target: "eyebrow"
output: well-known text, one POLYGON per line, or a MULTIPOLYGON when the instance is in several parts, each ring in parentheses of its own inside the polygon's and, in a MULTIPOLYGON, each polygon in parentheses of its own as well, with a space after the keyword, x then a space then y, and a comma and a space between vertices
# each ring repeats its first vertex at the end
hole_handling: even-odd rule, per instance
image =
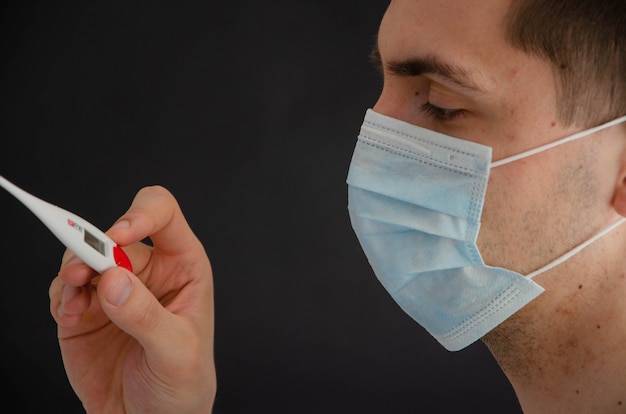
POLYGON ((398 76, 407 77, 419 76, 426 74, 432 74, 443 78, 464 89, 476 92, 484 93, 485 89, 479 85, 470 77, 469 73, 466 69, 444 61, 434 55, 427 55, 403 60, 386 62, 383 64, 377 42, 374 43, 369 56, 371 63, 382 72, 383 68, 398 76))

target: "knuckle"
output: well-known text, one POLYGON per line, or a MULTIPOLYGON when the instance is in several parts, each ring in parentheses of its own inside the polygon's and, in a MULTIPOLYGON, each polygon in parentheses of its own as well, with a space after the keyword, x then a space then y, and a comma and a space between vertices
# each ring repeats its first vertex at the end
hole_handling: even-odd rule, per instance
POLYGON ((147 332, 155 330, 160 324, 159 311, 154 303, 137 303, 133 310, 133 314, 132 319, 136 325, 140 327, 142 330, 147 332))
POLYGON ((51 300, 60 297, 60 294, 62 286, 62 281, 61 281, 59 276, 56 276, 51 283, 49 287, 48 293, 51 300))

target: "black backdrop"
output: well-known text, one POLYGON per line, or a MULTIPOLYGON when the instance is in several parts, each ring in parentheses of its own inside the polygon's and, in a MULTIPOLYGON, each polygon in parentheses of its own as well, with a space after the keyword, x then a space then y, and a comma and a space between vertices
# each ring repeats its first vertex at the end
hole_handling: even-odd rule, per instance
MULTIPOLYGON (((219 382, 215 413, 519 413, 513 389, 480 342, 457 354, 445 351, 394 304, 371 272, 353 234, 347 214, 345 178, 357 132, 366 108, 375 103, 381 80, 366 58, 387 1, 323 0, 312 2, 204 1, 23 1, 3 2, 1 22, 0 109, 0 174, 40 197, 71 210, 105 229, 126 209, 139 187, 162 183, 177 196, 192 227, 205 245, 214 266, 216 294, 216 360, 219 382)), ((9 195, 1 191, 2 224, 2 346, 3 406, 22 407, 15 412, 34 413, 43 403, 49 412, 78 413, 82 410, 65 377, 48 306, 47 288, 57 270, 63 247, 36 218, 9 195)))

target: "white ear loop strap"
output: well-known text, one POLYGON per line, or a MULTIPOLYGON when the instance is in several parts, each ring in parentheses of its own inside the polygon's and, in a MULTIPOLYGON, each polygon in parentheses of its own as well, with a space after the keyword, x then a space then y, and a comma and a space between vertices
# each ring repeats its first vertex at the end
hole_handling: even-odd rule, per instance
POLYGON ((491 163, 492 168, 500 166, 544 151, 559 145, 579 139, 587 136, 599 131, 613 126, 626 121, 626 115, 598 126, 575 134, 565 138, 526 151, 491 163))
MULTIPOLYGON (((576 140, 590 135, 601 130, 608 128, 626 121, 626 115, 598 126, 575 134, 560 140, 540 146, 513 156, 491 163, 492 168, 507 164, 518 160, 541 152, 562 144, 576 140)), ((597 240, 610 232, 622 224, 626 222, 626 217, 622 217, 589 239, 550 263, 527 275, 530 279, 553 268, 566 261, 573 256, 597 240)))
POLYGON ((538 275, 547 271, 566 261, 573 256, 594 242, 607 234, 625 222, 626 222, 626 217, 622 217, 586 241, 582 243, 573 249, 562 256, 558 258, 552 262, 533 272, 526 276, 531 279, 538 275))

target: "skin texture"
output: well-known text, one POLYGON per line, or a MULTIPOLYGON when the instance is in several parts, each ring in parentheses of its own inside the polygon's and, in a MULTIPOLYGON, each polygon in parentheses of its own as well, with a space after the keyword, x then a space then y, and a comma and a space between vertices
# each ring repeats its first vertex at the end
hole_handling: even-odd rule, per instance
MULTIPOLYGON (((393 0, 379 29, 378 45, 384 77, 384 88, 373 110, 410 123, 492 147, 495 161, 573 134, 580 129, 564 124, 558 117, 555 78, 548 62, 515 49, 504 40, 503 22, 510 3, 502 0, 393 0), (434 58, 460 70, 450 73, 408 73, 396 70, 425 57, 434 58), (442 114, 424 108, 427 103, 448 110, 442 114), (459 86, 459 78, 480 91, 459 86), (450 118, 451 110, 462 110, 450 118)), ((626 408, 626 311, 623 297, 626 287, 626 226, 622 226, 562 264, 534 279, 546 289, 545 293, 489 334, 484 340, 514 386, 523 409, 528 413, 624 412, 626 408)), ((478 244, 485 263, 527 274, 543 266, 587 239, 625 214, 626 128, 621 124, 591 136, 491 170, 478 244)))
POLYGON ((133 264, 135 275, 121 268, 114 268, 98 276, 70 252, 66 252, 59 275, 50 286, 51 312, 58 325, 58 336, 64 363, 71 384, 88 413, 206 413, 211 412, 216 386, 213 352, 213 291, 211 266, 202 246, 189 228, 173 196, 162 187, 149 187, 140 191, 126 214, 108 231, 108 235, 123 246, 133 264), (148 236, 152 239, 154 248, 137 242, 148 236))

